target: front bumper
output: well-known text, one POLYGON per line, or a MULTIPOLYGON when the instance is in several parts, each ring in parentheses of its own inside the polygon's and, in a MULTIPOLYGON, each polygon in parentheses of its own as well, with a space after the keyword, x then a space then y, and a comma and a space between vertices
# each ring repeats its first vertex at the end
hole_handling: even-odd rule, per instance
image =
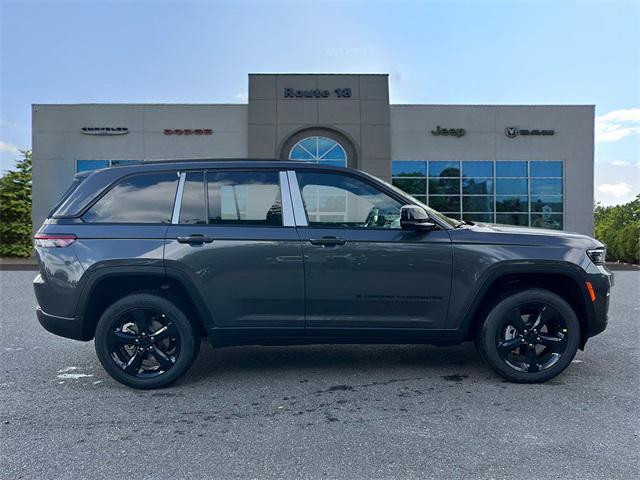
POLYGON ((598 266, 598 273, 589 273, 586 281, 591 282, 595 295, 595 300, 592 301, 593 313, 591 320, 588 325, 587 337, 591 337, 600 333, 606 329, 608 322, 608 314, 610 299, 610 291, 614 284, 614 276, 605 266, 598 266))
POLYGON ((82 319, 62 317, 46 313, 39 307, 37 307, 36 312, 39 323, 48 331, 56 335, 77 340, 81 340, 86 341, 91 339, 87 338, 83 331, 83 324, 82 319))

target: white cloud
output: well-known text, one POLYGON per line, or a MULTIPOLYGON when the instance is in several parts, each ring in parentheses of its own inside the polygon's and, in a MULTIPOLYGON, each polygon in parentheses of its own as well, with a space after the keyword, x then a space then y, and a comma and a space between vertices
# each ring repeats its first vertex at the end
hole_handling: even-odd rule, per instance
POLYGON ((631 108, 625 109, 615 110, 603 115, 596 116, 595 123, 595 138, 596 142, 614 142, 631 135, 636 135, 640 134, 640 108, 631 108))
POLYGON ((631 192, 632 186, 625 182, 621 182, 613 184, 606 183, 597 186, 598 191, 606 195, 612 196, 618 198, 624 197, 631 192))
POLYGON ((616 160, 611 162, 611 165, 616 166, 629 166, 631 165, 630 162, 626 161, 622 161, 616 160))
POLYGON ((240 92, 236 94, 234 98, 237 100, 238 100, 243 103, 247 103, 248 101, 248 94, 245 92, 240 92))
POLYGON ((0 141, 0 153, 7 153, 13 155, 19 155, 20 153, 20 148, 15 145, 2 141, 0 141))

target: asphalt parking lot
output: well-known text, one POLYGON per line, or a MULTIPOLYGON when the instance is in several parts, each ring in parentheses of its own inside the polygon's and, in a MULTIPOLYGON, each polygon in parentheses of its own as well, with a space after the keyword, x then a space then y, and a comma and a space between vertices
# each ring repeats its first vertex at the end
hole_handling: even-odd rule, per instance
POLYGON ((1 305, 0 318, 0 474, 2 479, 71 478, 282 478, 301 479, 324 478, 439 478, 634 478, 640 469, 640 362, 640 271, 617 272, 608 331, 592 340, 565 373, 544 385, 517 385, 504 382, 485 367, 471 345, 444 348, 420 346, 239 347, 215 350, 204 344, 200 356, 184 380, 170 388, 157 391, 134 391, 115 382, 102 371, 91 344, 58 338, 41 329, 34 316, 35 301, 30 284, 35 272, 1 271, 0 276, 1 305))

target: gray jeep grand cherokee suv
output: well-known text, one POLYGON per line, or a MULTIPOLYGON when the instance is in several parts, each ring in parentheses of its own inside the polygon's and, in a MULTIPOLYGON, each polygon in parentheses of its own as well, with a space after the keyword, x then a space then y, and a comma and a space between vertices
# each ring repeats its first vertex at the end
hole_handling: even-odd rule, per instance
POLYGON ((287 161, 208 161, 155 162, 111 168, 78 176, 34 238, 41 271, 34 282, 40 324, 57 335, 85 341, 94 339, 98 358, 108 373, 121 383, 137 388, 164 387, 184 374, 197 355, 201 337, 208 337, 214 346, 249 344, 269 345, 343 343, 426 343, 447 346, 474 339, 481 356, 501 376, 515 382, 543 382, 562 372, 589 338, 605 330, 612 276, 604 266, 605 245, 589 237, 573 233, 460 222, 444 216, 375 177, 354 170, 287 161))

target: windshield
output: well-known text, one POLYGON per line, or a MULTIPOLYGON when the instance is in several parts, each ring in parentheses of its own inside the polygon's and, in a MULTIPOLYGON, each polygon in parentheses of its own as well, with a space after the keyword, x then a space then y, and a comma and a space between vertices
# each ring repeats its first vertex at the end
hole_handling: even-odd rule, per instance
POLYGON ((435 218, 448 225, 452 227, 456 227, 462 223, 461 221, 453 219, 444 215, 416 199, 412 197, 405 192, 391 184, 387 182, 376 177, 372 177, 378 181, 384 184, 384 185, 398 193, 408 200, 409 200, 425 209, 428 213, 430 217, 435 218))

